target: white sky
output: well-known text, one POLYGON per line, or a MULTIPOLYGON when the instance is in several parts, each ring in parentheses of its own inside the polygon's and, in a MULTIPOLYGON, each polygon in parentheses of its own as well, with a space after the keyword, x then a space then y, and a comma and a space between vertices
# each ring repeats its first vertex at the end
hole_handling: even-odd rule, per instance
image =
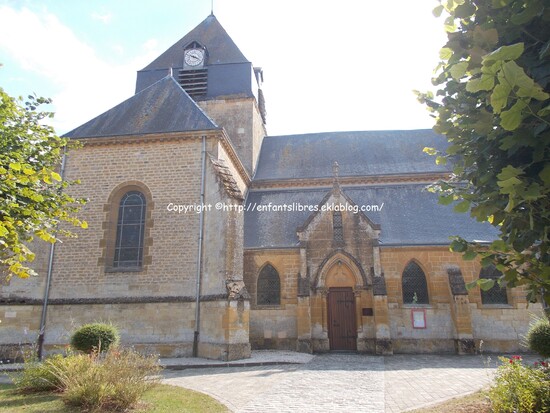
MULTIPOLYGON (((434 125, 425 108, 417 102, 412 89, 428 90, 433 69, 438 62, 438 52, 445 42, 442 21, 433 17, 431 11, 438 3, 434 0, 215 0, 214 13, 246 57, 264 70, 264 94, 266 99, 268 134, 273 135, 328 131, 429 128, 434 125)), ((210 12, 210 0, 98 0, 94 1, 24 0, 0 0, 0 75, 0 86, 14 96, 32 94, 53 98, 56 115, 54 125, 59 134, 65 133, 128 98, 134 93, 136 73, 206 18, 210 12)))

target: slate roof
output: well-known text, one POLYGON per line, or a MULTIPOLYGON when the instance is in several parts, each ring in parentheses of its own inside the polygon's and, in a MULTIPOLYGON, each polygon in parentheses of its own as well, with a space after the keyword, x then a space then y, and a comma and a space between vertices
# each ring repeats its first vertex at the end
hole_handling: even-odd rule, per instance
POLYGON ((298 178, 319 178, 332 176, 332 166, 334 161, 339 162, 339 176, 364 176, 440 172, 450 171, 449 166, 436 165, 434 157, 422 152, 424 147, 432 147, 444 151, 447 145, 446 139, 429 130, 410 130, 408 131, 374 131, 317 133, 300 135, 274 136, 267 137, 263 140, 255 180, 276 180, 298 178))
POLYGON ((82 138, 116 136, 191 131, 197 131, 218 129, 218 127, 187 94, 171 76, 167 76, 116 106, 64 135, 73 138, 82 138))
MULTIPOLYGON (((425 184, 370 186, 343 188, 343 192, 349 196, 357 205, 377 205, 382 207, 379 212, 364 212, 373 223, 381 225, 380 246, 401 245, 449 245, 449 236, 459 235, 470 241, 491 241, 497 238, 497 230, 486 223, 479 223, 465 214, 454 213, 452 206, 445 206, 437 204, 437 195, 423 190, 425 184)), ((318 205, 330 189, 322 188, 309 190, 298 189, 288 190, 256 190, 249 192, 246 202, 244 220, 245 248, 281 248, 296 247, 298 243, 296 229, 304 223, 312 212, 289 212, 257 211, 257 205, 298 205, 318 205)))
POLYGON ((202 22, 142 70, 144 71, 148 70, 163 69, 173 67, 181 67, 183 60, 183 51, 186 46, 195 40, 205 46, 208 52, 208 65, 218 64, 241 63, 249 62, 242 53, 218 21, 214 15, 210 15, 202 22))

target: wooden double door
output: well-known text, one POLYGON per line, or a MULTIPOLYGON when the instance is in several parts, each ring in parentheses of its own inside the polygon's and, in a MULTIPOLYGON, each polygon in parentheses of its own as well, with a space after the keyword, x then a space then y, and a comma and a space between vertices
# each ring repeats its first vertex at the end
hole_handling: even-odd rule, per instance
POLYGON ((329 289, 327 301, 328 307, 328 329, 330 346, 330 350, 357 350, 357 331, 355 301, 355 296, 352 288, 342 287, 335 287, 329 289))

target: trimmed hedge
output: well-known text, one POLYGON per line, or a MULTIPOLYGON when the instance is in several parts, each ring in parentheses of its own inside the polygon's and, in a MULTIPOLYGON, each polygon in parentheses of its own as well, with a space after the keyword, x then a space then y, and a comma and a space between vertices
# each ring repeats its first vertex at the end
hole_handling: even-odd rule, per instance
POLYGON ((89 354, 95 351, 101 352, 105 352, 112 346, 118 344, 120 337, 118 330, 114 325, 103 323, 91 323, 83 325, 76 330, 73 334, 70 341, 71 345, 74 349, 82 351, 89 354))

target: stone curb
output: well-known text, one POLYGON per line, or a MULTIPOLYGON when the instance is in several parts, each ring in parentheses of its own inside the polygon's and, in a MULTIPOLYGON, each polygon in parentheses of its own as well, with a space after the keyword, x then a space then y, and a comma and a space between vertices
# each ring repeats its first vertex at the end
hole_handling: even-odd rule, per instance
MULTIPOLYGON (((179 370, 194 369, 209 368, 232 367, 255 367, 279 365, 293 365, 306 364, 308 361, 253 361, 249 362, 220 362, 185 364, 168 364, 160 363, 162 368, 168 370, 179 370)), ((4 374, 23 370, 23 365, 19 363, 14 364, 8 364, 0 365, 0 374, 4 374)))
POLYGON ((170 365, 161 365, 164 369, 169 370, 184 370, 188 369, 209 368, 232 367, 257 367, 262 366, 281 365, 306 364, 302 362, 276 361, 266 361, 264 362, 236 362, 238 363, 229 362, 201 364, 186 364, 176 365, 178 364, 170 365))
POLYGON ((23 370, 23 364, 17 363, 13 364, 8 364, 0 365, 0 374, 10 373, 11 372, 15 372, 23 370))

